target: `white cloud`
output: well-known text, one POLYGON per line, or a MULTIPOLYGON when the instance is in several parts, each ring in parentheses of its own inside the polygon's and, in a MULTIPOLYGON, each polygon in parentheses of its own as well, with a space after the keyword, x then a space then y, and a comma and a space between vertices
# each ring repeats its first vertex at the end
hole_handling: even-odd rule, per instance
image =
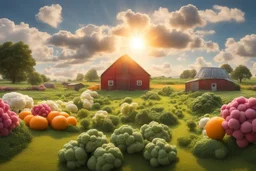
POLYGON ((214 23, 221 22, 230 21, 241 22, 245 21, 244 14, 245 16, 245 13, 239 9, 235 8, 229 8, 225 6, 214 5, 213 7, 213 11, 212 9, 207 9, 203 11, 199 11, 200 15, 208 22, 214 23))
POLYGON ((3 18, 1 19, 0 20, 0 43, 3 43, 7 41, 17 42, 22 41, 26 44, 28 44, 31 50, 32 50, 32 54, 33 58, 35 58, 37 62, 48 61, 56 60, 54 59, 57 58, 53 56, 53 48, 51 47, 46 46, 46 41, 50 36, 48 33, 39 31, 38 29, 33 27, 29 27, 29 25, 22 22, 21 23, 16 25, 14 22, 8 19, 4 18, 3 18))
POLYGON ((196 69, 197 71, 202 67, 208 67, 212 66, 212 63, 211 62, 207 62, 204 58, 205 57, 197 57, 195 62, 194 63, 189 65, 191 67, 189 68, 196 69))
POLYGON ((45 23, 55 28, 59 27, 58 26, 63 20, 61 15, 62 11, 62 7, 58 4, 54 4, 50 6, 45 6, 40 8, 38 14, 37 13, 36 18, 44 23, 45 23))
POLYGON ((152 72, 149 72, 153 75, 151 76, 164 76, 168 77, 173 73, 171 73, 172 71, 171 64, 167 62, 162 63, 164 64, 154 64, 150 70, 152 72))

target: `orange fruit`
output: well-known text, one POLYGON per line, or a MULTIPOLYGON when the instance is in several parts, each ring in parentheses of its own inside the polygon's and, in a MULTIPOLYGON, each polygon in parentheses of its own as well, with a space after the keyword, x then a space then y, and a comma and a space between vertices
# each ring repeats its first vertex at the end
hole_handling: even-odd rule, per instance
POLYGON ((23 111, 19 113, 19 118, 23 120, 27 115, 32 115, 31 111, 23 111))
POLYGON ((45 117, 39 116, 35 116, 32 118, 31 119, 29 123, 30 128, 36 130, 44 130, 48 128, 48 121, 45 117))
POLYGON ((216 140, 222 140, 225 135, 225 131, 223 127, 222 128, 222 123, 224 120, 224 118, 220 117, 214 117, 210 119, 207 123, 205 127, 206 133, 208 137, 216 140))
POLYGON ((69 117, 69 114, 65 112, 60 112, 60 115, 66 117, 66 118, 69 117))
POLYGON ((28 126, 29 126, 30 120, 35 116, 33 115, 27 115, 24 119, 25 124, 28 126))
POLYGON ((61 115, 60 114, 60 112, 58 111, 52 111, 48 114, 47 119, 49 123, 50 125, 54 117, 61 115))
POLYGON ((52 128, 56 129, 57 130, 65 130, 68 126, 68 122, 66 117, 62 116, 57 116, 55 117, 54 117, 51 123, 52 128))
POLYGON ((75 117, 71 116, 70 116, 67 118, 68 124, 75 126, 76 126, 77 122, 77 119, 75 117))

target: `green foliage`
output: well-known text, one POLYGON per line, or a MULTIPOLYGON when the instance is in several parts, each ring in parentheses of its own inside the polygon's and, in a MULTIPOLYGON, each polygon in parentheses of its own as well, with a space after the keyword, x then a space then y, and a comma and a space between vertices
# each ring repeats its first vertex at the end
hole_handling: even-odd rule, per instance
POLYGON ((83 148, 86 152, 90 153, 94 152, 97 148, 102 146, 102 145, 107 143, 107 139, 106 135, 103 134, 103 132, 99 131, 96 129, 91 129, 86 132, 80 134, 77 139, 78 145, 79 147, 83 148))
POLYGON ((97 148, 93 154, 89 159, 87 163, 87 165, 90 170, 103 171, 109 171, 122 166, 123 160, 123 155, 119 148, 115 147, 114 144, 110 143, 106 144, 104 144, 100 147, 97 148))
POLYGON ((158 94, 163 96, 167 96, 171 95, 174 91, 170 86, 169 86, 162 88, 158 93, 158 94))
POLYGON ((170 112, 166 112, 162 114, 161 114, 159 118, 159 122, 164 124, 166 125, 170 125, 168 126, 173 125, 174 125, 178 124, 178 120, 176 116, 170 112))
POLYGON ((42 74, 41 73, 41 77, 43 81, 43 82, 47 82, 50 81, 50 77, 49 79, 46 75, 42 74))
POLYGON ((231 77, 236 80, 239 80, 240 84, 241 83, 243 79, 249 79, 253 76, 252 75, 250 71, 246 66, 240 65, 238 67, 237 66, 233 72, 231 72, 231 77))
POLYGON ((104 107, 102 110, 109 112, 107 113, 112 113, 112 108, 108 106, 104 107))
POLYGON ((43 80, 41 76, 38 72, 33 72, 28 75, 28 79, 27 82, 32 85, 38 85, 42 83, 43 81, 43 80))
POLYGON ((156 92, 152 91, 148 91, 148 92, 140 97, 145 100, 151 99, 149 100, 160 100, 161 98, 160 97, 156 92))
POLYGON ((80 132, 79 128, 73 125, 69 125, 67 129, 64 131, 71 132, 80 132))
POLYGON ((112 132, 115 128, 115 126, 109 116, 107 112, 105 111, 97 111, 93 117, 92 120, 92 127, 99 130, 106 132, 112 132))
POLYGON ((137 124, 141 125, 151 123, 149 122, 153 121, 152 117, 150 115, 151 111, 147 109, 143 110, 142 110, 136 115, 135 120, 137 124))
POLYGON ((102 106, 98 103, 94 103, 92 106, 92 109, 95 110, 99 110, 101 107, 102 106))
POLYGON ((255 164, 256 158, 256 144, 250 144, 249 146, 244 149, 243 150, 242 155, 241 153, 242 158, 249 162, 253 164, 255 164))
POLYGON ((234 137, 230 136, 226 136, 223 138, 223 142, 226 147, 227 147, 228 151, 229 154, 233 156, 236 155, 241 155, 241 154, 244 149, 239 148, 234 137))
POLYGON ((187 147, 191 145, 193 141, 197 139, 197 136, 193 135, 191 135, 189 136, 179 137, 177 140, 179 146, 183 147, 187 147))
POLYGON ((160 112, 161 112, 165 109, 162 107, 153 107, 152 106, 151 111, 160 112))
POLYGON ((130 123, 135 121, 135 118, 138 112, 136 111, 132 111, 134 112, 131 112, 127 115, 122 114, 122 113, 119 115, 121 122, 126 123, 130 123))
POLYGON ((89 129, 91 124, 89 119, 88 118, 84 118, 80 120, 80 126, 85 130, 89 129))
POLYGON ((94 99, 94 103, 99 103, 100 105, 104 105, 104 100, 102 99, 94 99))
POLYGON ((76 77, 76 81, 83 81, 84 77, 85 76, 81 73, 78 73, 76 77))
POLYGON ((191 110, 196 113, 200 115, 202 114, 209 113, 213 112, 215 109, 221 107, 222 103, 222 101, 220 97, 215 95, 216 94, 206 92, 200 96, 199 96, 192 101, 190 105, 191 110))
POLYGON ((79 168, 86 164, 88 157, 88 155, 85 150, 81 147, 79 145, 77 141, 71 140, 71 141, 65 144, 64 145, 62 149, 58 152, 59 161, 63 163, 66 163, 67 168, 70 169, 74 169, 79 168))
POLYGON ((143 155, 145 159, 150 161, 150 165, 153 167, 157 167, 163 165, 168 165, 172 163, 177 160, 177 151, 176 146, 173 146, 167 143, 164 139, 158 138, 154 138, 153 140, 146 145, 143 155))
POLYGON ((109 117, 115 127, 116 126, 119 124, 119 117, 114 115, 109 115, 109 117))
POLYGON ((6 42, 0 45, 0 74, 4 77, 2 78, 8 79, 12 81, 12 83, 16 83, 17 81, 21 81, 25 78, 25 74, 26 75, 33 72, 34 70, 33 66, 37 65, 34 59, 31 54, 31 50, 30 50, 28 45, 27 45, 22 42, 13 43, 11 42, 6 42))
POLYGON ((133 101, 131 97, 125 97, 122 103, 129 103, 129 104, 133 102, 131 101, 133 101))
POLYGON ((228 150, 224 144, 219 141, 212 139, 207 138, 203 138, 199 140, 195 143, 195 144, 192 150, 193 154, 198 157, 201 158, 212 158, 221 159, 225 158, 228 154, 228 150))
POLYGON ((91 69, 85 74, 84 79, 87 81, 93 81, 99 78, 99 77, 96 70, 95 69, 91 69))
POLYGON ((77 117, 79 120, 85 118, 89 115, 89 111, 85 109, 80 109, 77 113, 77 117))
POLYGON ((186 124, 190 131, 191 131, 195 130, 196 126, 197 126, 195 121, 191 120, 187 120, 186 123, 186 124))
POLYGON ((233 73, 233 68, 228 64, 222 64, 220 68, 222 68, 226 70, 229 75, 232 71, 233 73))
POLYGON ((122 151, 126 151, 127 152, 130 154, 142 151, 144 147, 144 140, 142 134, 134 129, 129 125, 122 125, 120 128, 116 129, 115 130, 111 136, 110 141, 122 151))
POLYGON ((180 119, 184 118, 184 115, 182 111, 181 110, 177 110, 176 113, 177 117, 180 119))
POLYGON ((161 138, 167 141, 168 143, 171 139, 171 133, 168 126, 163 124, 158 123, 158 122, 153 121, 148 124, 143 124, 145 125, 141 126, 140 131, 145 139, 149 141, 151 141, 155 138, 161 138))
POLYGON ((180 78, 183 79, 194 78, 195 77, 197 73, 195 69, 191 69, 193 70, 185 70, 181 73, 180 78))
POLYGON ((4 137, 0 137, 0 162, 6 161, 10 159, 17 154, 27 147, 27 145, 31 142, 32 138, 32 136, 26 125, 25 125, 23 121, 20 121, 20 125, 15 128, 8 136, 4 137))

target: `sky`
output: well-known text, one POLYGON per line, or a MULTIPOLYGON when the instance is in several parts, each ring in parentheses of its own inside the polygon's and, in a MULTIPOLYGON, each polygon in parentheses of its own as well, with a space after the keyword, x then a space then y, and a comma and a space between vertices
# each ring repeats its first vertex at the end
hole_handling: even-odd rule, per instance
POLYGON ((184 69, 199 69, 207 66, 218 67, 227 62, 234 68, 240 65, 246 65, 255 76, 256 72, 256 36, 255 32, 256 24, 254 7, 256 2, 252 0, 213 0, 184 0, 180 1, 174 0, 71 0, 10 0, 6 1, 2 0, 0 7, 0 44, 9 41, 15 42, 22 41, 29 45, 37 64, 35 68, 37 72, 44 74, 53 79, 63 80, 68 79, 74 79, 79 72, 84 74, 90 69, 95 68, 99 75, 111 65, 116 59, 125 54, 129 55, 144 68, 152 77, 157 76, 178 77, 184 69))

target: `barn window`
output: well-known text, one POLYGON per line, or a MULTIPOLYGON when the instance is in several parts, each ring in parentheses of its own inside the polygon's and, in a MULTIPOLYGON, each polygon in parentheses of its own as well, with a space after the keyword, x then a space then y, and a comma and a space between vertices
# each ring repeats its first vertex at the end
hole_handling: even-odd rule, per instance
POLYGON ((137 80, 137 86, 142 86, 142 80, 137 80))
POLYGON ((112 80, 108 80, 108 86, 114 86, 114 81, 112 80))

